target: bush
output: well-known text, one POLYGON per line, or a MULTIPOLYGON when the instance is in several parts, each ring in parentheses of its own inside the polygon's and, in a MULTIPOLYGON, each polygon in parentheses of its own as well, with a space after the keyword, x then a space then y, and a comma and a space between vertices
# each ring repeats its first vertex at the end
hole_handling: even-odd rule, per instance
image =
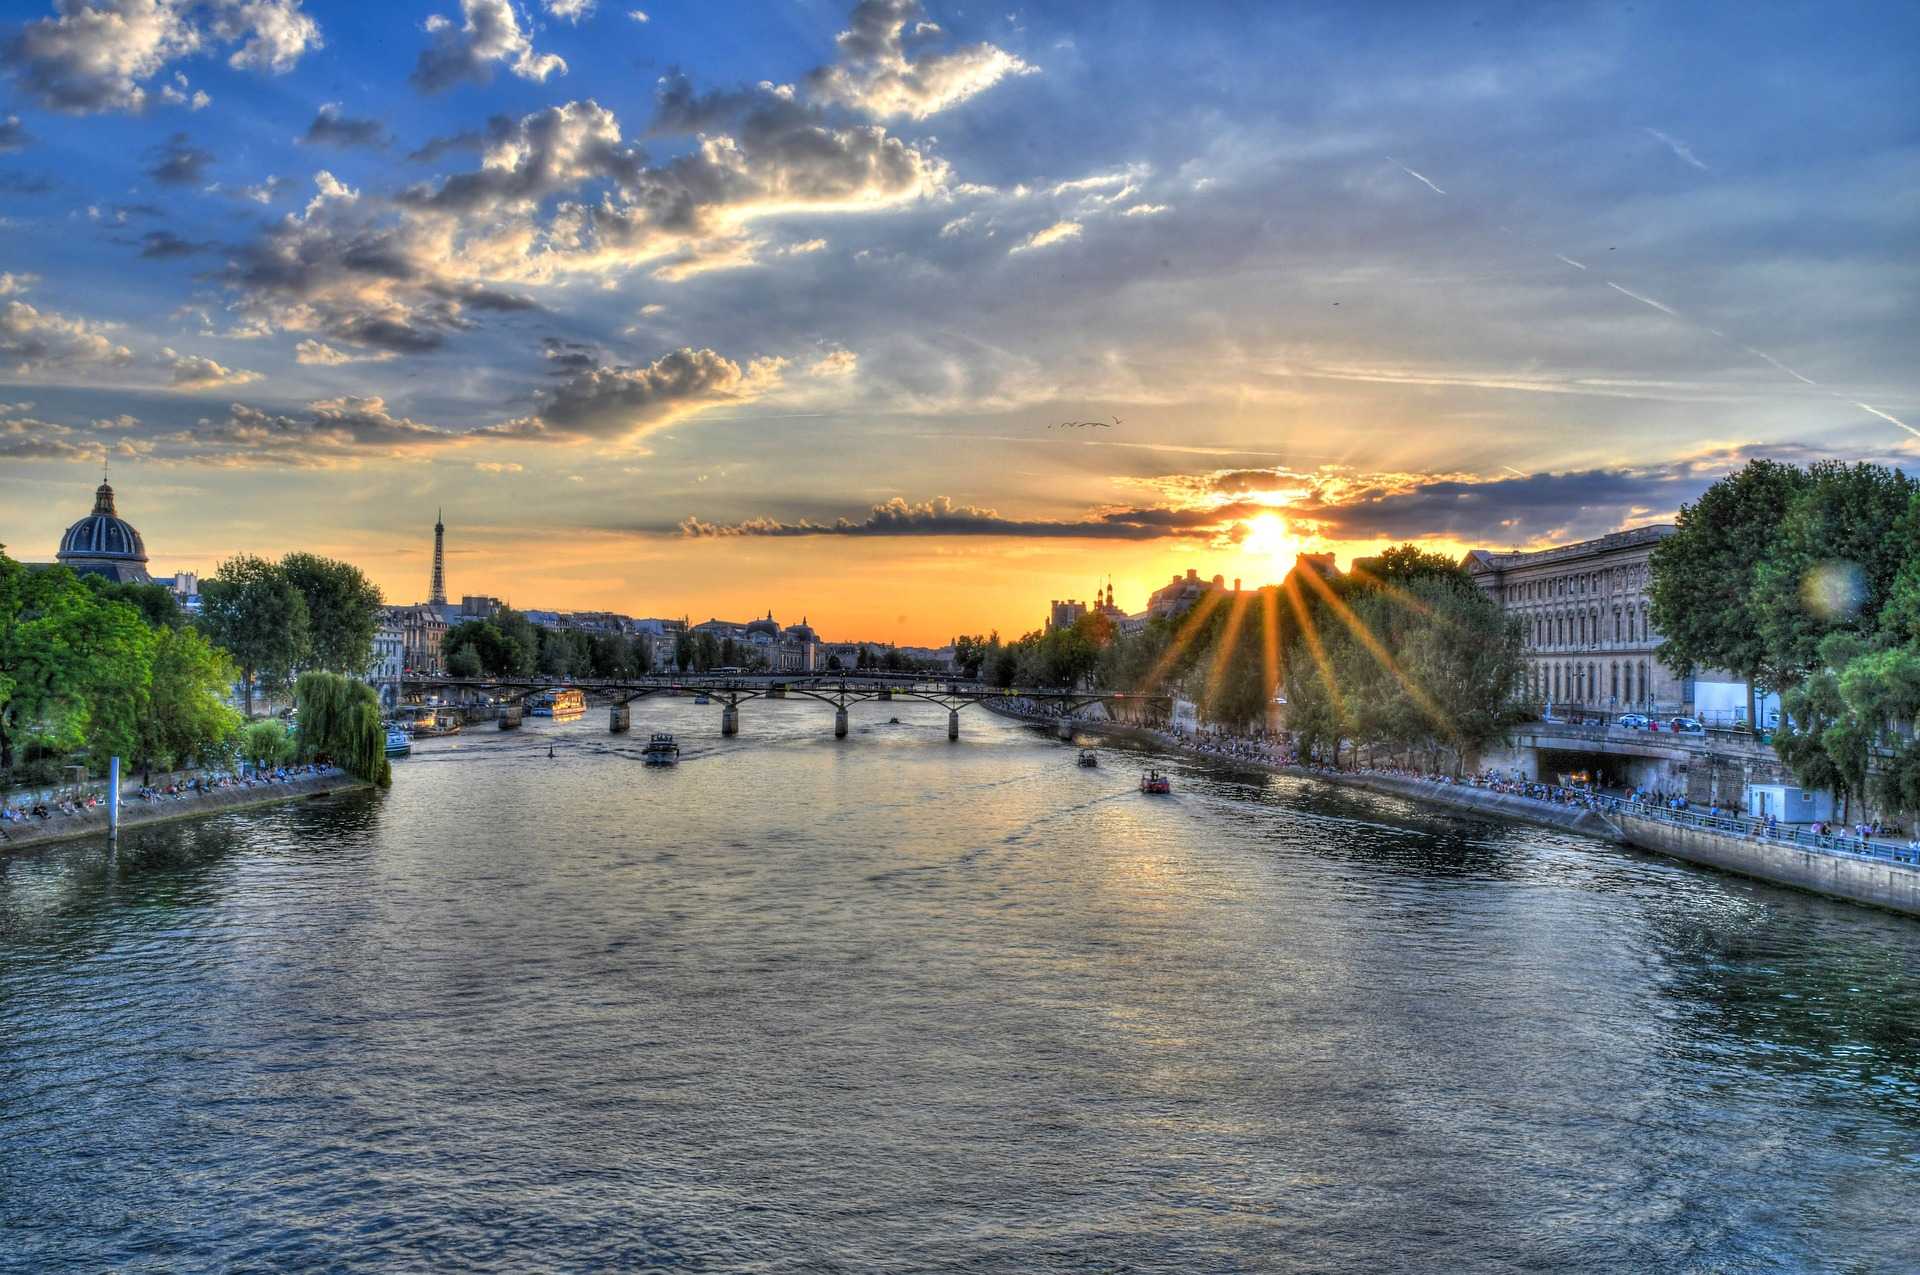
POLYGON ((240 757, 254 766, 265 767, 284 765, 295 759, 295 740, 283 723, 276 719, 265 719, 250 723, 240 734, 240 757))

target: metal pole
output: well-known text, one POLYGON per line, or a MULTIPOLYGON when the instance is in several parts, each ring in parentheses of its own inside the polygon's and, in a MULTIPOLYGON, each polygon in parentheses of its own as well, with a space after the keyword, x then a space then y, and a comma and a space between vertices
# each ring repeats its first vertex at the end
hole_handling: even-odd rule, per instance
POLYGON ((120 785, 121 759, 117 755, 110 758, 109 775, 109 786, 107 798, 110 838, 117 838, 120 822, 120 785))

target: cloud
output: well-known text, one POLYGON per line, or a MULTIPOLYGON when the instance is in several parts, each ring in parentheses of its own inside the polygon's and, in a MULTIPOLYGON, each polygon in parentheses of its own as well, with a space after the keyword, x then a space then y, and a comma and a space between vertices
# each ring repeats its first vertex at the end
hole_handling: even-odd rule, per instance
POLYGON ((1666 146, 1675 156, 1685 163, 1699 170, 1710 171, 1709 166, 1699 159, 1688 144, 1658 129, 1646 127, 1643 131, 1666 146))
POLYGON ((615 115, 589 99, 490 124, 477 167, 385 197, 362 196, 327 173, 316 174, 317 195, 302 212, 290 215, 236 251, 224 278, 249 314, 289 330, 326 332, 333 340, 409 352, 434 349, 478 312, 533 308, 526 290, 582 275, 607 278, 641 266, 668 280, 754 264, 762 244, 752 230, 762 218, 798 213, 856 213, 894 207, 941 190, 948 170, 937 159, 873 126, 832 127, 815 110, 772 94, 758 94, 727 132, 702 136, 693 150, 657 167, 624 139, 615 115))
POLYGON ((40 310, 25 301, 11 300, 0 311, 0 362, 10 363, 17 374, 29 374, 57 365, 123 365, 132 361, 132 351, 107 336, 117 326, 40 310))
POLYGON ((9 272, 0 272, 0 297, 22 293, 28 290, 39 281, 37 276, 30 274, 16 274, 9 272))
POLYGON ((212 152, 193 146, 185 132, 174 132, 166 142, 152 149, 154 163, 145 171, 154 180, 165 185, 198 185, 204 180, 205 170, 216 158, 212 152))
POLYGON ((1078 238, 1084 229, 1078 221, 1062 220, 1033 233, 1025 240, 1008 250, 1010 254, 1035 249, 1078 238))
POLYGON ((500 475, 507 474, 515 474, 524 472, 524 466, 515 462, 476 462, 473 467, 477 472, 500 475))
POLYGON ((431 37, 409 79, 421 92, 438 93, 463 82, 486 83, 491 80, 494 63, 505 63, 517 77, 543 84, 551 75, 567 73, 567 63, 557 55, 536 53, 528 36, 521 29, 510 0, 461 0, 462 23, 457 28, 447 16, 435 15, 428 19, 425 28, 431 37))
POLYGON ((1141 541, 1166 538, 1197 538, 1215 535, 1216 525, 1231 516, 1219 510, 1191 511, 1148 509, 1112 511, 1091 518, 1069 521, 1005 518, 993 509, 955 504, 947 497, 939 496, 915 505, 898 496, 873 506, 863 519, 840 518, 828 524, 805 519, 786 523, 772 518, 755 518, 734 524, 713 524, 690 516, 679 525, 680 534, 689 538, 846 536, 851 537, 996 537, 1141 541))
MULTIPOLYGON (((318 25, 300 10, 299 0, 211 0, 197 4, 182 0, 59 0, 56 15, 25 24, 4 46, 0 58, 23 94, 48 109, 76 114, 143 111, 152 101, 147 85, 172 62, 212 46, 238 44, 227 59, 231 67, 289 71, 307 50, 322 46, 318 25)), ((182 87, 161 88, 162 101, 189 103, 182 87)))
POLYGON ((391 360, 396 355, 386 352, 368 353, 349 353, 312 339, 303 339, 295 345, 295 361, 301 365, 337 366, 359 362, 383 362, 391 360))
POLYGON ((222 418, 202 418, 193 428, 153 438, 160 458, 231 468, 332 468, 356 465, 370 459, 413 459, 467 440, 473 435, 447 431, 391 414, 382 397, 339 397, 312 402, 304 413, 282 414, 234 403, 222 418))
POLYGON ((1169 205, 1159 204, 1142 203, 1130 206, 1121 210, 1121 215, 1129 217, 1156 216, 1169 211, 1169 205))
POLYGON ((576 24, 591 16, 596 9, 596 0, 543 0, 546 12, 554 18, 576 24))
POLYGON ((14 153, 23 149, 33 140, 21 124, 18 115, 8 115, 0 119, 0 154, 14 153))
POLYGON ((753 360, 745 368, 709 349, 681 348, 643 367, 605 367, 583 371, 539 396, 536 413, 479 432, 491 436, 548 440, 566 443, 593 441, 630 441, 715 406, 747 404, 779 386, 784 362, 774 359, 753 360))
POLYGON ((645 11, 638 9, 633 9, 628 11, 628 15, 629 19, 635 22, 643 24, 647 23, 651 20, 649 16, 645 11))
POLYGON ((324 103, 319 107, 315 117, 301 140, 308 145, 325 145, 347 148, 359 147, 376 148, 386 146, 388 139, 387 130, 379 120, 370 118, 354 118, 343 115, 339 103, 324 103))
POLYGON ((189 241, 168 230, 156 230, 145 234, 142 238, 142 246, 139 256, 144 259, 172 259, 200 253, 217 247, 217 243, 189 241))
POLYGON ((164 347, 160 352, 160 357, 169 370, 171 387, 182 390, 205 390, 250 383, 262 379, 259 373, 243 369, 228 368, 209 358, 181 354, 164 347))
POLYGON ((828 352, 811 364, 807 370, 809 376, 825 378, 835 378, 849 376, 858 370, 858 356, 851 350, 837 349, 828 352))
POLYGON ((906 50, 906 25, 912 20, 916 37, 938 34, 937 25, 918 21, 924 14, 918 0, 861 0, 853 9, 848 28, 837 36, 840 58, 835 64, 815 70, 808 82, 815 96, 885 119, 901 115, 919 121, 975 96, 1008 77, 1029 74, 1039 70, 1013 54, 985 42, 910 59, 906 50))

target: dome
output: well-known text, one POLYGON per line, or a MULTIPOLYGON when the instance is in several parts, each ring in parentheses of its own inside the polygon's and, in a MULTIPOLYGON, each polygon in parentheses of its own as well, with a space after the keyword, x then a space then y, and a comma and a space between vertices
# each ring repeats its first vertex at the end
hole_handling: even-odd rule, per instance
POLYGON ((744 627, 747 635, 763 634, 777 641, 780 634, 780 628, 769 613, 766 618, 753 620, 744 627))
POLYGON ((119 562, 145 564, 148 560, 142 537, 131 524, 116 515, 113 487, 103 481, 96 490, 96 499, 92 513, 71 525, 63 535, 57 559, 76 567, 88 562, 119 562))

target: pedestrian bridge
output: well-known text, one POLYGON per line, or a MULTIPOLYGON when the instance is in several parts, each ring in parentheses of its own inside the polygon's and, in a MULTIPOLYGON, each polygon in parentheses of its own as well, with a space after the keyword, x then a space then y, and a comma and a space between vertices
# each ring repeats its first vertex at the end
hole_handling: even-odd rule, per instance
POLYGON ((529 696, 571 688, 610 705, 609 726, 615 734, 630 729, 632 702, 654 696, 705 696, 721 706, 721 734, 737 734, 741 704, 754 699, 811 699, 834 707, 834 736, 848 734, 848 708, 865 701, 920 700, 948 708, 948 739, 959 738, 959 712, 968 706, 994 700, 1020 698, 1059 707, 1063 720, 1062 735, 1071 735, 1070 713, 1099 702, 1111 708, 1170 709, 1171 697, 1163 694, 986 686, 981 682, 888 674, 834 675, 770 673, 567 679, 544 677, 467 678, 411 674, 399 680, 401 700, 439 693, 456 702, 475 703, 483 696, 492 703, 522 704, 529 696))

